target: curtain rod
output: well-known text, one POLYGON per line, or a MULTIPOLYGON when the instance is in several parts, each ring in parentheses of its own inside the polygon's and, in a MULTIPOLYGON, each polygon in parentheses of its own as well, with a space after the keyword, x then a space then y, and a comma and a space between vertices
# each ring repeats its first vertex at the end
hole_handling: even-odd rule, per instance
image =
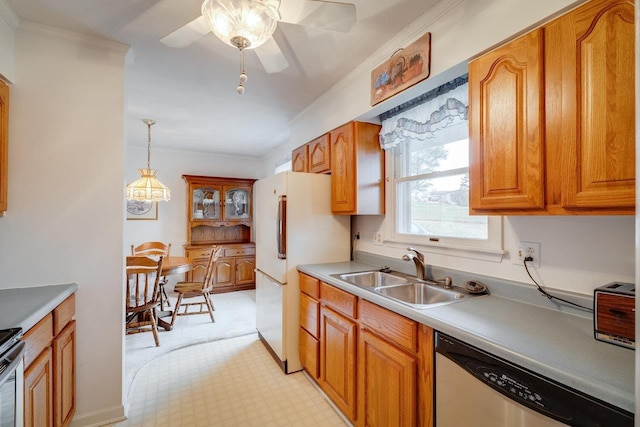
POLYGON ((429 101, 450 91, 468 82, 468 74, 465 74, 431 90, 382 113, 378 116, 381 122, 402 113, 403 112, 429 101))

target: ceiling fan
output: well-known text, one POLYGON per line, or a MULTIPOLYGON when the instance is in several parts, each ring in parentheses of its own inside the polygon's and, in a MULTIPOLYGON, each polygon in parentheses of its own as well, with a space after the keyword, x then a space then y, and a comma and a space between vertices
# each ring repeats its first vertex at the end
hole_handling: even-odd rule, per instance
POLYGON ((241 51, 241 67, 240 82, 237 88, 239 94, 244 93, 244 83, 248 80, 244 68, 244 49, 254 49, 265 70, 269 73, 279 72, 287 68, 289 64, 272 35, 277 27, 277 21, 348 33, 356 22, 356 10, 354 4, 319 0, 204 0, 201 10, 202 15, 159 40, 169 47, 183 48, 190 45, 211 31, 223 42, 241 51))

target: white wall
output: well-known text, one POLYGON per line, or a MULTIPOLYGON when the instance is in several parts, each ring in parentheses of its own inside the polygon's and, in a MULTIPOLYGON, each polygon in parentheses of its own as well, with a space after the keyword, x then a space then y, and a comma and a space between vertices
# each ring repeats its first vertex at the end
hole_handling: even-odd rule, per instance
POLYGON ((4 0, 0 0, 0 79, 3 79, 8 82, 13 82, 15 78, 14 63, 13 52, 14 54, 14 32, 19 23, 19 20, 17 16, 4 0))
MULTIPOLYGON (((378 114, 431 89, 465 72, 467 60, 531 27, 569 7, 573 7, 583 1, 532 2, 525 0, 458 0, 440 2, 433 11, 421 17, 405 31, 392 40, 300 114, 291 124, 291 142, 284 145, 290 150, 343 123, 356 119, 376 121, 378 114), (426 31, 432 32, 431 59, 431 75, 427 80, 376 106, 371 108, 369 87, 371 70, 388 58, 392 52, 416 39, 426 31)), ((510 254, 514 253, 519 240, 541 242, 541 266, 533 275, 545 286, 588 294, 592 293, 594 288, 613 280, 634 282, 634 217, 506 217, 504 221, 504 247, 509 253, 500 263, 436 254, 427 254, 428 262, 436 265, 524 282, 530 282, 522 266, 512 264, 510 254)), ((356 248, 369 252, 397 258, 407 251, 404 245, 386 243, 380 246, 374 242, 374 234, 385 229, 390 216, 354 217, 353 231, 361 231, 361 237, 356 248)), ((265 171, 268 162, 273 163, 272 159, 265 158, 265 171)))
POLYGON ((27 25, 15 32, 15 84, 10 85, 8 211, 0 220, 0 287, 5 288, 76 282, 79 287, 76 297, 77 343, 77 414, 73 422, 87 424, 93 419, 103 420, 122 415, 122 378, 123 260, 122 256, 124 204, 123 197, 124 155, 124 56, 128 48, 120 44, 98 41, 43 27, 27 25))
MULTIPOLYGON (((186 183, 182 178, 182 174, 242 178, 253 178, 258 179, 262 177, 262 163, 259 158, 255 158, 192 152, 184 152, 172 150, 154 148, 153 128, 162 124, 158 123, 152 127, 151 160, 151 168, 158 170, 157 178, 171 190, 171 200, 167 202, 160 202, 158 206, 158 220, 127 220, 125 226, 125 252, 129 254, 131 244, 139 244, 145 241, 158 240, 171 244, 171 255, 183 255, 183 246, 186 242, 187 227, 186 206, 186 183)), ((130 146, 126 150, 127 157, 125 169, 127 184, 139 177, 138 169, 146 167, 147 161, 147 147, 130 146)), ((140 121, 141 135, 146 145, 147 135, 146 125, 140 121)))

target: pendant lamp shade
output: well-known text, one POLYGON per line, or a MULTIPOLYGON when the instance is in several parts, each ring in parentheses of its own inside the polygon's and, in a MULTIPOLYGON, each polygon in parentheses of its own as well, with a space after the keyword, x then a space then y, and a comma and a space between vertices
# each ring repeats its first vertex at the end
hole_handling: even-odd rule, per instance
POLYGON ((146 201, 150 201, 157 202, 170 200, 170 189, 160 182, 156 177, 158 171, 150 168, 150 162, 151 126, 156 122, 150 119, 143 119, 143 122, 147 124, 148 128, 148 153, 147 168, 139 169, 141 177, 126 187, 126 194, 127 200, 146 201))

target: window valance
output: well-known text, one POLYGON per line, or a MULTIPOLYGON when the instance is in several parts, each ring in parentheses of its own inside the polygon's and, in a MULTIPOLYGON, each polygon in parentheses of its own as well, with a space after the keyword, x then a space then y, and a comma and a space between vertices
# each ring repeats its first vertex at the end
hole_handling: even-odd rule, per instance
POLYGON ((468 75, 460 77, 380 115, 382 126, 379 137, 381 146, 384 150, 388 150, 408 140, 415 140, 424 141, 435 138, 440 133, 446 133, 450 138, 463 139, 468 138, 468 75))

